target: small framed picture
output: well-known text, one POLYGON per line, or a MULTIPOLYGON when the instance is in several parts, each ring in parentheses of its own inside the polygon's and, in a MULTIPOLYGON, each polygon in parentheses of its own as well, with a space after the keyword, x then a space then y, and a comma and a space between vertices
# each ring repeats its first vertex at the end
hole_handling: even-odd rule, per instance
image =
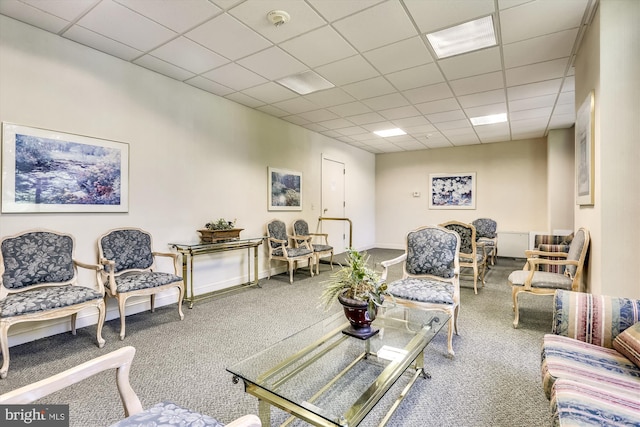
POLYGON ((302 173, 294 171, 269 167, 268 170, 268 210, 273 211, 302 211, 302 173))
POLYGON ((430 174, 430 190, 429 209, 476 209, 476 175, 473 171, 472 173, 444 173, 430 174))

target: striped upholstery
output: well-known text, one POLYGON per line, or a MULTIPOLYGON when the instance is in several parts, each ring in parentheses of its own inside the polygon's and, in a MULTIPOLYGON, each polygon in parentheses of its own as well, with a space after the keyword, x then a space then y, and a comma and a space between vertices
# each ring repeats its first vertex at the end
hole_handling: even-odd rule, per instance
POLYGON ((633 363, 640 368, 640 321, 618 335, 613 342, 613 348, 629 359, 633 363))
POLYGON ((583 342, 572 338, 550 334, 546 334, 543 339, 542 360, 542 383, 547 398, 551 398, 551 390, 555 381, 560 378, 569 379, 584 383, 590 383, 605 388, 634 390, 640 397, 640 369, 623 356, 613 349, 583 342))
POLYGON ((629 394, 622 390, 616 390, 602 389, 596 386, 564 379, 560 379, 554 384, 553 397, 551 401, 552 419, 552 426, 640 426, 640 399, 637 394, 629 394))
MULTIPOLYGON (((565 240, 569 236, 551 235, 535 235, 534 240, 534 249, 537 250, 547 252, 568 252, 570 245, 565 240)), ((564 274, 565 266, 547 265, 543 264, 538 266, 538 270, 541 271, 564 274)), ((548 259, 555 260, 563 259, 556 257, 548 257, 548 259)))

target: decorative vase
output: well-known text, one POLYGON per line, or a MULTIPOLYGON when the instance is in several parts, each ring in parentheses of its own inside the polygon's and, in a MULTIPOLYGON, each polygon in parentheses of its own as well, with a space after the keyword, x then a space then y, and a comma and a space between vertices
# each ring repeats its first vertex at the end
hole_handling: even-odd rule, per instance
POLYGON ((206 243, 214 243, 222 241, 230 240, 239 238, 240 232, 244 229, 233 228, 235 229, 217 230, 201 229, 197 230, 200 234, 201 242, 206 243))
POLYGON ((339 294, 338 299, 343 307, 345 315, 350 323, 349 327, 342 331, 345 334, 361 339, 365 340, 378 333, 379 329, 372 328, 371 324, 375 319, 375 313, 371 318, 368 309, 368 303, 364 301, 348 298, 339 294))

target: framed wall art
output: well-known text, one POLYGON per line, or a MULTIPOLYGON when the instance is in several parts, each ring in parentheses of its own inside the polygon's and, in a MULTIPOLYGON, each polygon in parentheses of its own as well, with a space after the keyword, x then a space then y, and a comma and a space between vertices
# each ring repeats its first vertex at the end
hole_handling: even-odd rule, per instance
POLYGON ((430 190, 429 209, 475 209, 476 205, 476 175, 473 171, 472 173, 441 173, 429 175, 430 183, 430 190))
POLYGON ((302 173, 294 171, 269 167, 268 172, 268 210, 281 211, 302 211, 302 173))
POLYGON ((576 181, 576 204, 581 205, 594 205, 594 100, 594 92, 591 91, 581 105, 576 114, 575 131, 575 159, 576 181))
POLYGON ((128 212, 129 160, 129 145, 125 143, 37 128, 4 123, 2 123, 2 203, 2 213, 100 212, 128 212))

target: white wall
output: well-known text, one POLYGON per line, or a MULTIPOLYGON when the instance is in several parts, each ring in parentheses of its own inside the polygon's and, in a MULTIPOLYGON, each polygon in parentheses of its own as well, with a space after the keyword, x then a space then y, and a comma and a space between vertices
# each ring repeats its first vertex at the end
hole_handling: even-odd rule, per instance
POLYGON ((575 230, 574 224, 573 211, 575 204, 575 171, 574 153, 575 129, 572 127, 568 129, 550 130, 547 138, 548 150, 547 160, 548 182, 548 188, 549 226, 545 229, 549 231, 558 230, 575 230))
MULTIPOLYGON (((112 227, 137 226, 152 232, 156 250, 169 250, 168 242, 198 240, 197 232, 209 219, 237 218, 237 225, 243 229, 242 237, 264 236, 266 222, 277 217, 289 224, 301 216, 314 225, 320 213, 322 154, 346 164, 347 214, 357 226, 354 235, 354 247, 367 248, 374 245, 375 161, 374 155, 115 58, 0 15, 0 121, 124 142, 130 145, 129 213, 116 214, 0 214, 0 236, 6 236, 32 227, 43 227, 71 233, 76 237, 76 257, 83 262, 96 262, 96 238, 112 227), (267 166, 297 170, 303 173, 303 212, 268 212, 267 207, 267 166)), ((240 283, 247 271, 245 254, 240 251, 197 258, 196 286, 210 290, 240 283)), ((263 244, 260 259, 260 277, 266 276, 267 263, 263 244)), ((95 313, 89 313, 78 322, 95 323, 95 313)), ((159 299, 158 305, 176 301, 172 294, 159 299)), ((84 284, 96 285, 93 275, 83 275, 84 284)), ((108 319, 117 316, 115 305, 110 301, 108 319)), ((23 328, 17 327, 13 332, 12 345, 23 339, 15 337, 23 328)), ((143 310, 148 305, 146 301, 131 308, 131 312, 143 310)), ((53 331, 49 324, 39 335, 53 331)))
POLYGON ((378 247, 403 248, 406 232, 422 225, 442 223, 451 220, 470 222, 477 218, 486 217, 496 219, 499 231, 516 231, 547 230, 548 223, 547 206, 547 144, 545 138, 527 140, 388 154, 377 154, 376 159, 376 240, 378 247), (475 172, 477 181, 476 210, 429 210, 429 173, 460 173, 475 172), (413 192, 420 192, 420 198, 413 197, 413 192))

